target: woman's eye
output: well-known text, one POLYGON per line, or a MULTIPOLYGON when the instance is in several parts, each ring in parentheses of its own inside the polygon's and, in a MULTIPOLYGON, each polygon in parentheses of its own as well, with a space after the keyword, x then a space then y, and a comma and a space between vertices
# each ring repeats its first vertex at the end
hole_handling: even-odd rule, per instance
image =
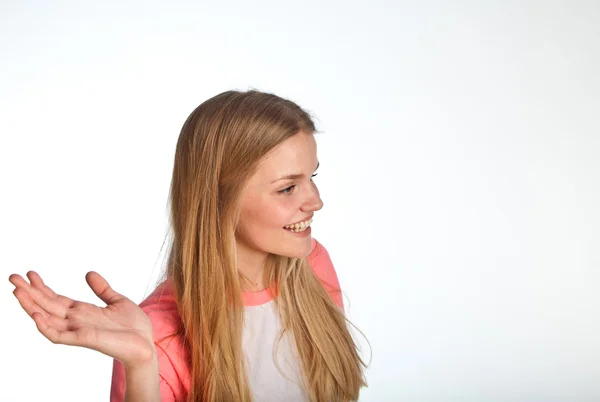
POLYGON ((294 185, 291 186, 285 189, 279 191, 279 193, 288 194, 292 191, 291 190, 296 186, 294 185))
MULTIPOLYGON (((292 185, 292 186, 286 188, 282 190, 278 191, 278 193, 287 194, 291 194, 291 190, 295 187, 296 187, 296 185, 292 185)), ((317 173, 316 173, 311 176, 311 182, 313 177, 317 176, 317 173)))

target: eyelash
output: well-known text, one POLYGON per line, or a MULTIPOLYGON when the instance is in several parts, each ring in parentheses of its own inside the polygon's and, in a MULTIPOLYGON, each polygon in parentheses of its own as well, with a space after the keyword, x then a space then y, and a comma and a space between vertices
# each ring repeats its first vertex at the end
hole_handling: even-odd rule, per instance
MULTIPOLYGON (((282 190, 278 191, 278 193, 285 194, 291 194, 290 190, 291 191, 297 185, 292 185, 282 190)), ((318 175, 318 173, 316 173, 311 176, 311 180, 312 182, 312 178, 318 175)))

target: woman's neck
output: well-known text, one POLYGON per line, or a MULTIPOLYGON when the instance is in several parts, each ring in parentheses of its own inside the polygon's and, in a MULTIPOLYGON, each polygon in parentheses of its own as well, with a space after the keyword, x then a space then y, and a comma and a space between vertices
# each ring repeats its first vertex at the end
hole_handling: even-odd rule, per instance
POLYGON ((268 288, 268 280, 265 267, 268 255, 266 252, 250 249, 238 243, 237 248, 238 253, 237 257, 238 265, 238 271, 240 274, 242 292, 258 292, 268 288))

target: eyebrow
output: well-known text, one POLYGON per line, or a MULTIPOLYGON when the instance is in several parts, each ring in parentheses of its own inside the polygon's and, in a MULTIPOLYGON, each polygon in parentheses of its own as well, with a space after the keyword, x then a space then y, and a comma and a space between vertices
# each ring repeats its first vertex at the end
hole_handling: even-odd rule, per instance
MULTIPOLYGON (((274 183, 281 180, 285 180, 287 179, 294 180, 303 178, 307 175, 303 174, 291 174, 279 178, 279 179, 274 180, 272 183, 274 183)), ((315 171, 319 168, 320 164, 320 162, 318 162, 315 171)))

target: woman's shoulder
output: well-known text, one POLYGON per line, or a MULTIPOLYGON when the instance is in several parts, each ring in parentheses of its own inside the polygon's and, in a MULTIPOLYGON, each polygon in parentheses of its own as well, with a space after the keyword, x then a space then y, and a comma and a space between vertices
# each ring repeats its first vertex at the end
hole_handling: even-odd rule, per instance
POLYGON ((316 261, 314 262, 319 262, 318 259, 323 258, 322 256, 322 252, 328 252, 325 248, 318 240, 313 237, 311 240, 311 251, 308 257, 308 258, 310 262, 316 261))
POLYGON ((157 321, 158 324, 162 324, 166 321, 174 325, 179 323, 179 316, 177 308, 177 304, 171 280, 169 279, 161 282, 139 305, 142 309, 153 321, 157 321))
POLYGON ((319 241, 312 237, 312 250, 308 257, 309 263, 313 271, 328 292, 335 303, 343 309, 343 304, 340 285, 337 274, 330 256, 326 248, 319 241))
POLYGON ((330 256, 326 248, 317 240, 313 237, 312 242, 312 250, 308 257, 309 263, 314 273, 322 280, 337 282, 337 276, 330 256))
POLYGON ((146 313, 151 320, 155 336, 155 340, 160 336, 166 336, 172 333, 176 333, 181 326, 181 320, 178 312, 176 300, 171 283, 167 280, 160 283, 139 305, 142 310, 146 313))

